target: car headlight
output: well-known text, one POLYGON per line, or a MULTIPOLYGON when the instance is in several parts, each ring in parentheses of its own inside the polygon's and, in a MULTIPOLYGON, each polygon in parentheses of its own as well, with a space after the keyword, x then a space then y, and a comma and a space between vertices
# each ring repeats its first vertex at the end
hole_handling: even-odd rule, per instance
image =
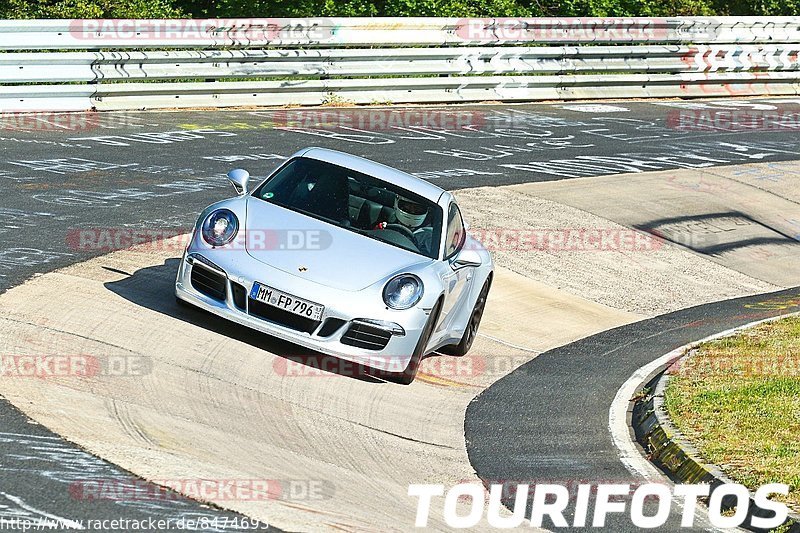
POLYGON ((402 274, 391 279, 386 285, 383 292, 383 298, 386 305, 393 309, 402 310, 410 308, 419 302, 423 294, 423 286, 422 282, 417 276, 410 274, 402 274))
POLYGON ((202 225, 201 232, 204 240, 209 244, 215 247, 227 245, 235 237, 238 231, 239 222, 237 217, 232 211, 225 209, 220 209, 214 211, 207 216, 202 225))

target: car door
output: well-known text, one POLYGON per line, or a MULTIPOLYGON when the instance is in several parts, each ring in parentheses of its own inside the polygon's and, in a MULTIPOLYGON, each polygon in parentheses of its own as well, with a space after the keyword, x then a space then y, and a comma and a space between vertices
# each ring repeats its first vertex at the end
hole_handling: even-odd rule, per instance
POLYGON ((453 261, 463 247, 466 240, 466 231, 462 216, 458 207, 455 202, 451 202, 448 212, 444 249, 444 262, 445 266, 442 270, 442 279, 445 292, 441 318, 439 322, 438 332, 443 336, 449 332, 458 313, 463 306, 469 291, 467 289, 474 273, 474 268, 453 268, 453 261))

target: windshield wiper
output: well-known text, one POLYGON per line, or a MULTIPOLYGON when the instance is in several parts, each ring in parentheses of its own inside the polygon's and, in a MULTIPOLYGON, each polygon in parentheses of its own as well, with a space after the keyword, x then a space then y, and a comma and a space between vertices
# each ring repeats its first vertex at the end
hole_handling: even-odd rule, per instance
POLYGON ((389 241, 379 238, 377 234, 372 232, 376 230, 365 230, 355 227, 351 226, 349 227, 345 227, 345 229, 351 230, 359 234, 380 242, 403 249, 404 250, 419 254, 425 257, 431 258, 425 254, 418 248, 415 249, 403 246, 401 244, 389 241))

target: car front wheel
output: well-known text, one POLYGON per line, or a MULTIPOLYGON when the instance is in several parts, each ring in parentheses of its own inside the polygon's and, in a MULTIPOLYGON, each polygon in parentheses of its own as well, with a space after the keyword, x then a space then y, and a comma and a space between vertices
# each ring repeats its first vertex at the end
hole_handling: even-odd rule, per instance
POLYGON ((462 356, 466 354, 470 349, 477 334, 484 310, 486 301, 491 284, 491 278, 488 278, 484 284, 478 297, 462 337, 459 343, 442 348, 442 352, 449 355, 462 356))
POLYGON ((401 372, 386 372, 382 377, 388 381, 406 385, 411 383, 415 379, 421 362, 426 353, 426 349, 439 315, 441 307, 441 301, 440 299, 431 311, 429 318, 421 333, 413 354, 405 370, 401 372))

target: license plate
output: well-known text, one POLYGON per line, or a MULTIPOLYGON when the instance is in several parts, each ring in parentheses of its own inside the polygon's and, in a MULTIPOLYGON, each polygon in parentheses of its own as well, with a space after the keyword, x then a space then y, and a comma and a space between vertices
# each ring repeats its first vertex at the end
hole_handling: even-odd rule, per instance
POLYGON ((309 301, 286 293, 265 285, 255 282, 251 291, 250 297, 255 300, 316 321, 320 320, 322 314, 324 310, 324 306, 309 301))

